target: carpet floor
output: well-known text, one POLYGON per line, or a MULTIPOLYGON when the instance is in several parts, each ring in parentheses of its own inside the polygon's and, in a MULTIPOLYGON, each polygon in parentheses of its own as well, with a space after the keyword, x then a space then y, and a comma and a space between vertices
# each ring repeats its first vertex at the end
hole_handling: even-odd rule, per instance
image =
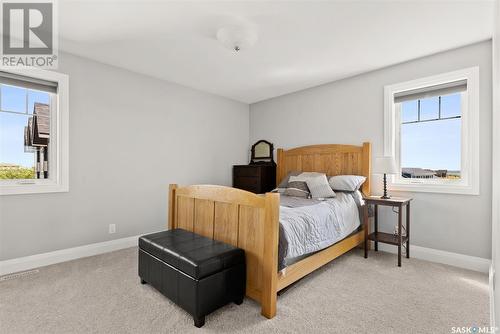
POLYGON ((432 333, 451 333, 452 327, 489 326, 488 282, 485 274, 414 259, 404 259, 402 267, 397 268, 395 255, 382 252, 371 252, 369 259, 364 259, 360 250, 351 251, 298 282, 278 298, 278 313, 274 319, 268 320, 260 316, 260 307, 247 298, 241 306, 230 304, 207 316, 203 329, 196 329, 190 316, 148 285, 140 285, 137 273, 137 247, 123 250, 41 268, 39 273, 10 280, 0 281, 0 333, 217 333, 432 333))

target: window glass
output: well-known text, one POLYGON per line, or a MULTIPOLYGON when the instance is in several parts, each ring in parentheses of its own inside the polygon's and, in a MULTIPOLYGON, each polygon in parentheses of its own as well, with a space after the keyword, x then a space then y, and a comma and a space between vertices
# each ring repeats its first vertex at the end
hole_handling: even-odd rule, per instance
POLYGON ((0 179, 31 179, 35 178, 34 164, 36 155, 32 152, 25 152, 24 139, 24 133, 29 117, 30 116, 4 112, 0 112, 0 179))
POLYGON ((456 94, 445 95, 441 97, 441 116, 442 118, 453 117, 461 116, 461 94, 459 93, 454 93, 456 94))
POLYGON ((441 105, 441 119, 439 119, 439 97, 420 100, 420 111, 421 117, 420 121, 409 123, 405 122, 404 109, 406 102, 402 103, 401 109, 403 114, 401 128, 401 139, 400 143, 402 178, 432 179, 442 178, 451 179, 459 179, 461 175, 461 118, 442 119, 451 115, 460 116, 461 105, 460 94, 446 96, 441 105))
POLYGON ((1 111, 10 111, 15 112, 26 113, 26 99, 27 89, 13 86, 5 85, 1 85, 0 95, 1 101, 1 111))
POLYGON ((32 114, 34 110, 34 104, 35 102, 40 103, 49 104, 50 100, 50 96, 49 93, 45 92, 32 90, 28 90, 28 113, 32 114))
POLYGON ((41 179, 49 177, 49 155, 48 151, 50 140, 50 94, 46 92, 30 90, 24 88, 5 85, 1 85, 0 96, 1 101, 0 118, 0 179, 41 179), (26 100, 30 109, 26 110, 26 100))
POLYGON ((439 98, 437 95, 436 97, 432 97, 423 99, 420 100, 420 120, 426 120, 437 119, 439 116, 439 98))
POLYGON ((402 121, 403 123, 417 121, 418 119, 418 100, 414 100, 412 101, 408 101, 402 102, 402 121))

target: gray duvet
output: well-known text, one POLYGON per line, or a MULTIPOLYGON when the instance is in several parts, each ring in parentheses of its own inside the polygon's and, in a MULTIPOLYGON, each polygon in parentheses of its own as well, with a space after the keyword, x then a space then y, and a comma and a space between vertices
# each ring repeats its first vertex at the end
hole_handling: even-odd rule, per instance
POLYGON ((360 217, 359 208, 362 201, 359 193, 347 193, 337 192, 335 198, 322 201, 286 196, 281 195, 280 205, 279 255, 278 262, 280 270, 306 256, 330 246, 343 239, 357 229, 360 225, 360 217))

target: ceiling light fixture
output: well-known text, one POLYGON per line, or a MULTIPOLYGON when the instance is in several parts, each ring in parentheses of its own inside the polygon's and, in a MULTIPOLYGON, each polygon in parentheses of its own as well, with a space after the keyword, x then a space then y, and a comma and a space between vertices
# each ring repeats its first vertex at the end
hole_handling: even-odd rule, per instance
POLYGON ((252 47, 256 43, 258 39, 258 35, 256 29, 250 25, 228 25, 222 27, 218 29, 216 36, 219 41, 226 47, 237 52, 241 50, 246 49, 252 47))

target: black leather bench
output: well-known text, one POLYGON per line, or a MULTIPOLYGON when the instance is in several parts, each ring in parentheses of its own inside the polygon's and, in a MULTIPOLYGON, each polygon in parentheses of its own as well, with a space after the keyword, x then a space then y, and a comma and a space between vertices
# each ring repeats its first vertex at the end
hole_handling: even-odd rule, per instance
POLYGON ((195 327, 202 327, 205 322, 205 316, 222 306, 230 302, 241 304, 245 295, 246 277, 245 255, 243 250, 227 244, 181 229, 174 229, 143 236, 139 238, 139 275, 143 284, 148 283, 193 316, 195 327))

